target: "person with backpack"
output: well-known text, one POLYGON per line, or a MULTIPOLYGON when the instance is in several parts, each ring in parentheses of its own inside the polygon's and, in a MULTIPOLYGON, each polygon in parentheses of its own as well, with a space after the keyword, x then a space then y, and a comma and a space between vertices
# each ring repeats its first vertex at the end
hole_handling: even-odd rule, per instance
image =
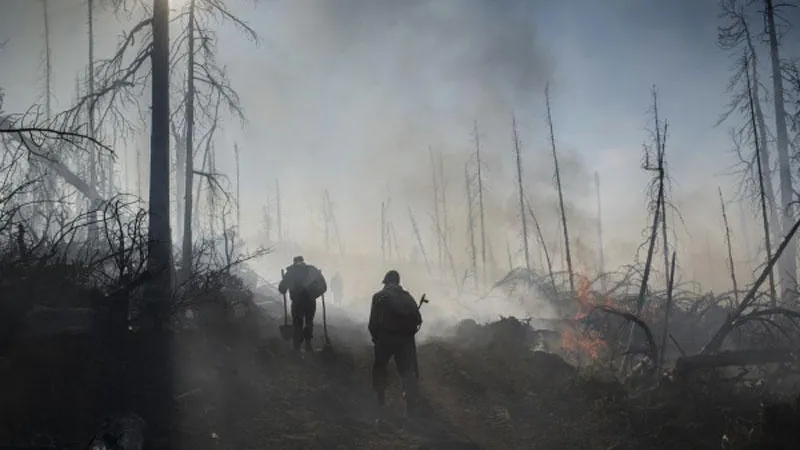
POLYGON ((400 275, 396 270, 390 270, 383 278, 384 288, 373 296, 368 327, 374 346, 374 361, 372 373, 373 388, 376 392, 379 405, 385 405, 385 392, 388 385, 388 363, 393 357, 402 380, 408 414, 415 413, 418 399, 418 387, 415 336, 422 323, 421 313, 414 298, 400 286, 400 275))
POLYGON ((323 295, 327 290, 327 282, 319 269, 312 265, 306 264, 302 256, 295 256, 292 265, 287 268, 278 288, 279 292, 284 296, 288 290, 291 298, 291 313, 293 329, 293 349, 300 352, 301 346, 304 342, 306 352, 312 352, 311 341, 313 337, 313 323, 316 310, 316 299, 323 295))

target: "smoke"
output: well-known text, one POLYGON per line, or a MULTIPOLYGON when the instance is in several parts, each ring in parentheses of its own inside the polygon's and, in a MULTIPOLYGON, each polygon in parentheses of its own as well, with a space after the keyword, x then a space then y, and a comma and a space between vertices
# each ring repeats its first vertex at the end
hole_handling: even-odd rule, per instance
MULTIPOLYGON (((599 267, 594 172, 599 167, 603 193, 606 269, 630 263, 646 236, 645 185, 649 175, 640 169, 639 145, 646 137, 648 91, 656 69, 640 69, 644 50, 616 41, 615 60, 601 62, 586 60, 576 24, 556 35, 556 25, 541 33, 553 11, 541 2, 517 0, 310 0, 302 1, 230 2, 233 11, 259 32, 260 47, 247 42, 231 24, 219 24, 220 58, 240 95, 249 121, 243 129, 226 117, 217 147, 218 169, 234 179, 233 142, 241 147, 242 234, 251 246, 264 241, 262 204, 275 214, 275 182, 280 179, 283 226, 292 245, 281 245, 257 267, 264 277, 273 280, 297 252, 330 274, 341 270, 356 304, 363 305, 389 266, 401 268, 407 286, 416 293, 436 291, 436 298, 455 298, 452 288, 470 268, 465 169, 475 173, 473 123, 477 123, 481 146, 489 283, 509 270, 507 244, 513 266, 523 265, 512 134, 512 114, 517 121, 522 152, 524 187, 557 270, 564 268, 564 246, 543 93, 550 80, 552 115, 576 271, 594 273, 599 267), (440 272, 433 220, 433 178, 441 154, 450 236, 447 248, 457 268, 440 272), (330 257, 324 251, 323 190, 329 190, 346 257, 337 254, 334 236, 330 257), (381 260, 381 203, 387 204, 387 220, 396 236, 385 262, 381 260), (432 271, 428 273, 407 210, 412 209, 432 271), (590 78, 612 90, 609 94, 591 83, 590 78), (619 73, 638 79, 626 85, 619 73), (620 59, 630 50, 631 62, 620 59)), ((8 95, 6 110, 23 110, 41 97, 38 59, 43 43, 38 4, 17 0, 4 3, 0 31, 11 40, 0 56, 15 63, 0 68, 8 95)), ((718 224, 716 180, 683 191, 677 186, 674 201, 687 219, 686 232, 678 230, 678 241, 694 252, 707 235, 717 275, 701 274, 691 266, 709 266, 709 257, 678 256, 687 278, 692 272, 724 283, 724 241, 713 234, 718 224)), ((80 0, 51 2, 57 106, 66 107, 73 96, 76 75, 85 72, 85 6, 80 0)), ((717 152, 689 158, 682 149, 720 147, 698 129, 679 87, 664 81, 663 113, 674 125, 668 150, 671 167, 696 166, 683 180, 710 177, 704 167, 720 162, 717 152), (679 142, 685 129, 689 137, 679 142)), ((98 58, 110 56, 120 31, 131 26, 99 12, 96 27, 98 58)), ((132 145, 117 150, 129 191, 135 192, 135 153, 132 145)), ((536 270, 543 270, 542 246, 529 219, 530 256, 536 270)), ((484 301, 482 315, 516 310, 517 302, 484 301)), ((673 57, 688 49, 655 50, 646 53, 663 55, 663 65, 675 66, 687 60, 673 57)), ((698 82, 687 95, 698 96, 709 87, 698 82)), ((620 7, 586 13, 607 18, 620 7)), ((619 21, 637 26, 639 22, 627 16, 619 21)), ((749 224, 755 238, 758 224, 749 224)), ((684 227, 674 218, 673 228, 684 227)))

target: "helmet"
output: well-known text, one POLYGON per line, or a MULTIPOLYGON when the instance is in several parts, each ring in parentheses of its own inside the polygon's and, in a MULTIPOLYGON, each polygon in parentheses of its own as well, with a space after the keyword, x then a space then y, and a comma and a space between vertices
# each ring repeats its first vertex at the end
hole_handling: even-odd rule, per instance
POLYGON ((399 284, 400 282, 400 277, 399 273, 395 270, 389 270, 385 275, 382 282, 384 284, 388 284, 390 283, 395 284, 399 284))

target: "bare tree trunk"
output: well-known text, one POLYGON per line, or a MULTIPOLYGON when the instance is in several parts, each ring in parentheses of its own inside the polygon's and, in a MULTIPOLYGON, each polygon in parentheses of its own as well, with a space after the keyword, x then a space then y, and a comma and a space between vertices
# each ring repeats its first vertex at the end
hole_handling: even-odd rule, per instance
POLYGON ((734 297, 737 304, 739 303, 739 292, 735 269, 735 263, 733 258, 731 240, 731 236, 725 204, 722 192, 720 187, 718 187, 718 191, 720 199, 722 215, 725 229, 725 237, 727 248, 730 273, 734 291, 734 297))
POLYGON ((514 267, 512 257, 512 253, 510 248, 510 244, 507 238, 506 242, 507 252, 508 259, 509 271, 513 271, 514 267))
MULTIPOLYGON (((776 143, 778 155, 781 198, 781 208, 783 212, 783 227, 784 234, 793 224, 793 187, 788 146, 788 134, 784 101, 783 79, 776 26, 773 0, 765 0, 765 10, 769 39, 771 61, 776 128, 776 143)), ((793 290, 797 273, 796 259, 797 255, 796 240, 792 239, 782 257, 779 266, 780 270, 781 298, 786 303, 792 302, 794 298, 793 290)))
MULTIPOLYGON (((449 262, 452 267, 452 255, 449 254, 449 235, 450 231, 449 224, 449 213, 447 205, 447 182, 444 173, 443 154, 439 150, 438 155, 439 187, 442 211, 442 228, 440 229, 443 252, 445 252, 445 265, 449 262)), ((450 267, 454 270, 456 268, 450 267)))
POLYGON ((234 143, 234 147, 236 167, 236 201, 237 223, 237 232, 241 232, 241 211, 240 204, 241 206, 240 185, 240 157, 238 145, 237 143, 234 143))
POLYGON ((477 121, 474 122, 475 149, 477 169, 478 198, 481 236, 480 234, 481 251, 482 281, 485 285, 487 282, 487 272, 486 267, 487 263, 484 207, 483 185, 482 172, 482 164, 480 140, 477 121))
POLYGON ((671 264, 668 271, 667 278, 667 295, 664 316, 663 323, 663 327, 661 339, 661 351, 659 354, 659 367, 663 367, 665 361, 666 347, 666 342, 669 331, 669 319, 672 307, 673 301, 674 279, 676 259, 676 254, 673 250, 671 264))
POLYGON ((424 259, 425 264, 429 275, 432 275, 431 266, 426 252, 424 246, 417 224, 410 207, 408 207, 408 211, 413 231, 416 237, 419 247, 421 253, 424 259))
MULTIPOLYGON (((658 131, 656 140, 657 164, 655 169, 646 165, 644 170, 656 170, 658 173, 658 187, 656 207, 654 214, 649 236, 648 249, 640 288, 637 299, 636 317, 640 316, 645 304, 646 297, 649 279, 652 267, 652 261, 655 250, 655 245, 658 233, 658 226, 661 222, 661 216, 665 208, 664 183, 663 154, 662 143, 660 137, 662 131, 658 131)), ((627 349, 630 350, 634 341, 635 325, 631 324, 628 340, 627 349)), ((627 368, 631 361, 630 356, 626 356, 623 361, 623 369, 627 368)), ((658 104, 654 89, 654 97, 653 95, 654 106, 658 104)), ((656 122, 656 129, 659 130, 661 126, 657 119, 656 122)))
POLYGON ((171 286, 171 255, 170 210, 170 188, 169 127, 170 114, 169 93, 169 9, 168 0, 153 0, 153 47, 151 52, 152 78, 152 104, 150 172, 148 242, 149 251, 148 268, 155 276, 157 280, 154 284, 157 289, 159 306, 156 326, 166 325, 164 314, 168 301, 167 297, 171 286))
POLYGON ((551 111, 549 91, 549 83, 545 89, 545 95, 548 125, 555 173, 557 187, 559 200, 559 205, 564 236, 566 261, 569 279, 570 293, 574 293, 574 277, 570 247, 570 242, 568 230, 568 226, 563 198, 563 194, 557 155, 556 149, 551 111))
POLYGON ((666 174, 667 169, 666 166, 666 122, 664 128, 664 134, 662 134, 658 111, 657 93, 654 89, 653 93, 654 115, 656 126, 656 142, 658 154, 658 162, 661 210, 661 228, 664 264, 665 285, 669 285, 669 250, 667 230, 667 209, 666 174))
MULTIPOLYGON (((772 260, 772 250, 766 200, 764 169, 762 166, 762 161, 760 144, 756 122, 751 82, 749 74, 749 70, 745 70, 748 94, 748 100, 751 126, 754 138, 753 140, 756 152, 757 170, 762 218, 765 247, 767 255, 767 261, 772 260)), ((773 272, 770 268, 768 276, 770 292, 770 296, 773 307, 777 306, 777 295, 773 272)))
POLYGON ((442 237, 440 233, 441 228, 441 224, 439 195, 439 183, 437 175, 437 167, 432 148, 429 147, 429 152, 430 156, 433 181, 433 190, 434 222, 438 259, 437 257, 440 275, 444 273, 444 257, 442 237))
POLYGON ((175 144, 176 178, 175 182, 176 188, 176 226, 179 233, 178 238, 182 243, 184 230, 185 201, 186 181, 185 177, 186 171, 186 144, 184 136, 185 132, 185 126, 183 132, 180 132, 171 120, 171 131, 175 144))
POLYGON ((761 152, 762 167, 765 171, 765 182, 764 189, 769 214, 770 232, 775 236, 780 236, 780 231, 773 182, 771 159, 767 138, 768 134, 767 127, 761 104, 760 89, 760 83, 757 62, 757 53, 752 40, 749 30, 749 26, 742 16, 742 23, 745 34, 746 44, 748 48, 750 57, 750 63, 751 85, 755 118, 758 127, 761 152))
POLYGON ((474 287, 477 291, 478 285, 477 260, 477 256, 474 227, 474 202, 468 169, 468 165, 465 164, 465 185, 467 201, 467 226, 470 243, 470 256, 474 287))
POLYGON ((284 237, 283 228, 282 218, 281 203, 281 196, 279 180, 276 178, 276 224, 277 228, 278 242, 283 242, 284 237))
POLYGON ((386 212, 385 211, 386 207, 385 202, 381 202, 380 230, 381 232, 381 254, 382 262, 385 263, 387 259, 386 255, 387 251, 386 238, 386 222, 385 216, 386 212))
POLYGON ((146 140, 147 138, 146 133, 143 133, 143 138, 140 142, 136 147, 136 171, 137 183, 136 188, 137 192, 137 196, 141 201, 143 198, 143 187, 144 183, 142 177, 142 152, 146 145, 146 140))
POLYGON ((522 222, 523 245, 525 262, 525 266, 528 271, 531 272, 529 249, 527 223, 524 205, 525 198, 522 177, 521 150, 518 136, 515 116, 512 116, 512 124, 515 155, 516 164, 520 214, 522 222))
POLYGON ((601 288, 603 292, 606 292, 605 266, 604 243, 603 237, 602 216, 599 173, 595 171, 594 175, 596 191, 597 207, 597 225, 598 239, 599 261, 599 268, 601 288))
POLYGON ((745 247, 745 251, 748 263, 750 263, 754 260, 751 249, 751 244, 748 221, 748 216, 745 210, 745 206, 743 202, 739 202, 739 210, 742 236, 745 247))
POLYGON ((323 194, 323 206, 324 228, 324 240, 326 253, 330 255, 330 247, 329 243, 330 239, 330 216, 329 205, 327 199, 327 190, 325 190, 323 194))
POLYGON ((46 117, 48 121, 52 119, 52 59, 49 18, 48 9, 48 0, 41 0, 43 11, 45 42, 45 95, 46 117))
POLYGON ((184 192, 185 196, 183 214, 182 265, 182 271, 181 278, 183 282, 191 277, 193 258, 193 225, 192 217, 194 205, 193 193, 194 163, 194 122, 195 118, 194 111, 195 89, 195 51, 194 40, 195 18, 195 0, 190 0, 188 19, 188 53, 187 86, 185 96, 185 130, 184 134, 185 144, 185 179, 184 192))
MULTIPOLYGON (((88 0, 87 4, 88 10, 88 46, 89 50, 88 75, 88 95, 92 96, 95 90, 94 73, 94 31, 93 0, 88 0)), ((91 142, 87 142, 87 149, 90 159, 89 163, 90 179, 89 184, 92 189, 99 192, 97 176, 98 175, 97 160, 97 147, 91 142)), ((90 222, 87 229, 89 242, 92 243, 97 242, 98 235, 96 210, 98 206, 96 202, 90 202, 90 222)), ((89 102, 88 119, 88 136, 92 138, 96 138, 95 111, 95 102, 89 102)))
POLYGON ((528 209, 532 220, 533 220, 536 232, 542 249, 544 254, 548 275, 551 281, 554 295, 558 295, 558 291, 553 270, 552 262, 549 251, 536 215, 530 201, 528 201, 528 209))

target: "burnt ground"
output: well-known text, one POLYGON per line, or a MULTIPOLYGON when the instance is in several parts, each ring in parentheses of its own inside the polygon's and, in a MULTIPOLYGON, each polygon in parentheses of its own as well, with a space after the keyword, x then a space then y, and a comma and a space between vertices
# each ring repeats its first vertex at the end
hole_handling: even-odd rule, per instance
MULTIPOLYGON (((724 435, 729 436, 728 448, 743 448, 732 444, 758 422, 759 400, 708 388, 691 387, 665 381, 658 387, 633 395, 615 382, 577 372, 558 357, 547 353, 534 353, 511 342, 465 347, 451 341, 427 342, 419 347, 421 382, 427 405, 424 417, 405 419, 398 379, 394 376, 383 421, 376 421, 378 415, 370 385, 371 347, 362 344, 345 346, 333 334, 336 358, 298 357, 277 334, 277 322, 265 316, 233 331, 183 332, 177 339, 177 379, 172 402, 182 449, 512 449, 719 449, 724 435)), ((3 392, 0 402, 0 444, 21 448, 84 448, 102 418, 94 394, 102 380, 89 343, 77 337, 25 348, 18 347, 4 359, 0 371, 3 392)))

